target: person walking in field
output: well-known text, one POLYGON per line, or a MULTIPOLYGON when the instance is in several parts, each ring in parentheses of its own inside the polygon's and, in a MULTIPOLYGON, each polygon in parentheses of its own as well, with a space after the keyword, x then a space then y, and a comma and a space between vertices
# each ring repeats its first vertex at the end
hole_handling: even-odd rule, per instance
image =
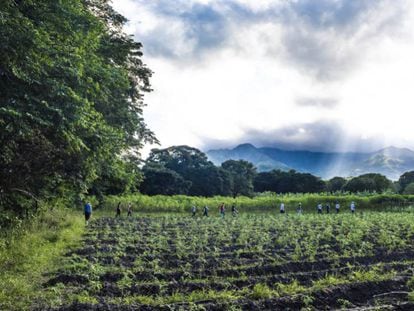
POLYGON ((280 213, 283 214, 285 213, 285 204, 282 202, 280 205, 280 213))
POLYGON ((356 207, 355 202, 352 201, 350 207, 351 213, 355 213, 355 211, 356 207))
POLYGON ((335 205, 336 214, 338 214, 340 210, 340 205, 338 201, 337 201, 335 205))
POLYGON ((302 205, 301 201, 298 205, 297 210, 296 210, 299 215, 303 213, 302 205))
POLYGON ((232 213, 232 216, 235 217, 237 216, 238 212, 237 208, 236 208, 235 204, 233 204, 231 209, 232 213))
POLYGON ((194 204, 191 209, 192 215, 192 217, 195 217, 196 215, 196 207, 194 204))
POLYGON ((207 205, 204 206, 203 216, 208 217, 208 215, 209 209, 207 205))
POLYGON ((130 203, 128 204, 127 215, 128 217, 132 216, 132 204, 130 203))
POLYGON ((120 217, 121 215, 121 202, 119 202, 116 209, 116 217, 120 217))
POLYGON ((322 205, 320 202, 317 206, 317 210, 318 214, 322 214, 322 205))
POLYGON ((221 218, 224 218, 225 216, 225 205, 223 202, 219 207, 219 211, 221 218))
POLYGON ((89 220, 91 216, 92 212, 92 206, 90 202, 87 202, 84 207, 84 213, 86 226, 87 225, 89 224, 89 220))
POLYGON ((329 214, 330 212, 330 204, 328 203, 326 203, 326 213, 329 214))

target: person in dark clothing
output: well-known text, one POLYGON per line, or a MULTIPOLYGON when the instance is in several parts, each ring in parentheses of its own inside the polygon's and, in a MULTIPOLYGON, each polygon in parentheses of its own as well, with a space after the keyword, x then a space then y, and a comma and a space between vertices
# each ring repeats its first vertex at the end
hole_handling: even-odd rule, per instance
POLYGON ((204 206, 203 216, 209 217, 208 216, 209 209, 207 205, 204 206))
POLYGON ((233 204, 231 209, 232 213, 232 216, 235 217, 237 216, 238 212, 237 208, 236 208, 235 204, 233 204))
POLYGON ((329 214, 330 212, 330 205, 328 202, 326 205, 326 213, 329 214))
POLYGON ((116 217, 120 217, 121 215, 121 202, 119 202, 116 209, 116 217))
POLYGON ((219 207, 219 212, 221 217, 224 218, 225 216, 225 205, 223 202, 219 207))
POLYGON ((132 216, 132 204, 130 203, 128 204, 127 215, 128 217, 132 216))

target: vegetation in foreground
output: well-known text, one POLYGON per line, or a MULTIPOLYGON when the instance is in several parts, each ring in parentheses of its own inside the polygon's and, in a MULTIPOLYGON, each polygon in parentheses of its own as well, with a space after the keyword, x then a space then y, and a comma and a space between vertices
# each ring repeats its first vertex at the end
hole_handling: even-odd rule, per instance
POLYGON ((368 213, 363 214, 317 215, 261 215, 247 214, 237 217, 227 216, 223 219, 216 217, 163 216, 119 218, 99 218, 88 228, 83 245, 66 257, 65 261, 46 282, 45 299, 39 299, 37 305, 39 309, 51 306, 59 310, 74 309, 92 310, 97 308, 104 310, 124 306, 131 306, 135 308, 216 310, 221 309, 254 309, 301 308, 318 309, 408 305, 412 285, 414 230, 414 216, 410 213, 368 213))
POLYGON ((66 209, 54 209, 41 214, 36 219, 23 221, 15 218, 13 227, 0 232, 0 310, 24 310, 29 308, 30 304, 42 294, 42 285, 46 277, 46 272, 57 268, 60 264, 62 256, 71 248, 80 245, 81 238, 85 227, 82 219, 77 213, 72 210, 66 209))

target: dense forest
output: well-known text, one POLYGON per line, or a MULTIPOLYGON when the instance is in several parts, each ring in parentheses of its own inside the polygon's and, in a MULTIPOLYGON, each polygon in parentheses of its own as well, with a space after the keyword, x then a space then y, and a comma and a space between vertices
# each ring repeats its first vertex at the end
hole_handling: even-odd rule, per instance
POLYGON ((142 116, 144 94, 151 91, 150 80, 152 73, 142 61, 142 45, 122 31, 126 19, 113 10, 108 0, 71 0, 53 1, 43 0, 29 1, 3 0, 0 6, 0 208, 19 212, 37 207, 39 201, 61 198, 74 202, 79 201, 84 195, 105 193, 109 184, 119 192, 136 190, 142 178, 139 168, 140 158, 139 150, 143 144, 156 142, 155 136, 147 127, 142 116))
POLYGON ((374 192, 379 193, 388 192, 410 194, 414 194, 414 172, 408 172, 402 175, 398 182, 393 182, 381 174, 371 173, 351 178, 335 177, 329 180, 325 181, 318 177, 308 173, 303 173, 292 170, 288 171, 274 170, 267 172, 258 172, 252 163, 242 160, 227 160, 218 167, 208 160, 207 156, 198 149, 186 146, 175 146, 164 149, 153 149, 143 168, 144 180, 140 188, 141 192, 149 195, 162 194, 166 195, 183 194, 198 196, 211 196, 215 195, 230 196, 252 196, 258 192, 293 193, 347 192, 351 193, 364 192, 374 192))

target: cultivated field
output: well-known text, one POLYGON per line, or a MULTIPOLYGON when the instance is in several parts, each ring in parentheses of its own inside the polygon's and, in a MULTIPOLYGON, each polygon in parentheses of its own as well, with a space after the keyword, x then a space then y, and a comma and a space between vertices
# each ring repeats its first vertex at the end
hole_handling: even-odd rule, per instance
POLYGON ((345 212, 338 215, 313 215, 246 214, 235 217, 228 215, 222 220, 216 214, 206 218, 184 215, 142 216, 136 215, 132 218, 98 218, 91 223, 84 238, 83 247, 69 253, 58 271, 49 276, 44 285, 50 299, 46 308, 60 310, 231 310, 318 310, 349 309, 370 310, 373 306, 380 310, 414 310, 414 304, 410 303, 414 262, 414 215, 407 213, 359 213, 355 215, 345 212))

